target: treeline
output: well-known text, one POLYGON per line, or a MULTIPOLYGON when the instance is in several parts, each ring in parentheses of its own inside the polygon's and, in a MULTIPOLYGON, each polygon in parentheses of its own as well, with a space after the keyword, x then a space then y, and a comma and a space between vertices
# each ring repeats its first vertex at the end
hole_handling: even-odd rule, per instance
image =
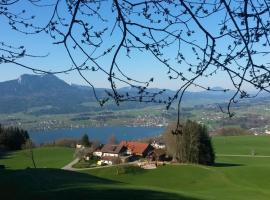
POLYGON ((22 149, 23 145, 29 140, 29 135, 27 131, 19 128, 17 127, 4 127, 0 125, 0 149, 7 150, 18 150, 22 149))

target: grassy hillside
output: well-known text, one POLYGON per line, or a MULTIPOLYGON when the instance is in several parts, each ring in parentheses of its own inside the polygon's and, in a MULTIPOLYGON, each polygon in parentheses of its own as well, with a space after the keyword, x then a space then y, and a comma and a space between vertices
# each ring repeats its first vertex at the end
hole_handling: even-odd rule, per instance
POLYGON ((269 186, 270 187, 269 177, 270 175, 270 158, 224 158, 219 158, 217 166, 213 167, 186 165, 163 166, 155 170, 134 170, 117 175, 116 168, 107 168, 84 171, 83 173, 66 171, 54 169, 39 169, 9 170, 0 170, 0 192, 4 199, 16 199, 23 197, 26 199, 93 199, 97 200, 110 199, 141 199, 162 200, 166 199, 195 200, 213 200, 217 199, 222 200, 255 200, 269 200, 270 196, 269 186), (16 191, 16 193, 11 193, 11 191, 16 191))
POLYGON ((270 155, 270 136, 223 136, 213 137, 213 143, 217 154, 232 154, 251 155, 252 151, 257 155, 270 155))
POLYGON ((117 175, 115 169, 111 168, 87 171, 92 175, 123 183, 134 188, 139 187, 146 188, 159 191, 170 192, 187 196, 199 199, 239 200, 246 199, 251 200, 255 199, 266 200, 270 198, 270 193, 269 189, 270 185, 269 179, 270 173, 269 169, 270 165, 270 159, 263 158, 250 160, 250 158, 233 158, 227 159, 219 158, 217 166, 213 167, 194 166, 190 165, 176 166, 171 166, 159 167, 158 169, 154 170, 145 171, 140 174, 127 174, 117 175))
MULTIPOLYGON (((177 200, 243 200, 270 200, 270 183, 269 179, 270 175, 270 157, 242 157, 218 156, 216 165, 212 167, 193 165, 173 165, 161 166, 154 170, 131 169, 127 170, 120 169, 119 175, 115 167, 100 169, 95 169, 78 172, 73 172, 56 169, 40 169, 0 170, 0 190, 1 196, 5 199, 44 199, 93 199, 97 200, 110 199, 123 199, 177 200)), ((250 155, 250 148, 254 148, 258 155, 270 155, 269 150, 269 143, 270 137, 240 136, 242 137, 216 137, 213 139, 217 154, 250 155)), ((55 152, 61 150, 57 148, 51 151, 48 149, 42 149, 39 151, 55 152)), ((59 167, 61 163, 59 161, 58 166, 51 164, 52 167, 59 167)), ((57 156, 54 152, 52 156, 57 156)))
MULTIPOLYGON (((60 168, 67 164, 73 160, 73 155, 74 149, 61 147, 44 147, 42 148, 38 148, 34 149, 34 157, 38 168, 60 168)), ((0 159, 0 165, 5 165, 7 169, 23 169, 29 167, 33 167, 33 165, 30 158, 29 150, 21 150, 23 151, 18 151, 10 153, 3 155, 0 159)))

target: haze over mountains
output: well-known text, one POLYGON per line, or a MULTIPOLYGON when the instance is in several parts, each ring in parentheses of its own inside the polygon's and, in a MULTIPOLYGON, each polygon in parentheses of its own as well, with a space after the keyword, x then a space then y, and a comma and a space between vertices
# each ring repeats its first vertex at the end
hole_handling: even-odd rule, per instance
MULTIPOLYGON (((132 103, 126 102, 119 107, 110 102, 101 109, 96 102, 92 89, 90 87, 71 84, 71 85, 68 84, 54 75, 28 75, 26 74, 21 76, 17 79, 3 82, 0 83, 0 113, 29 112, 39 114, 48 114, 72 113, 90 111, 97 111, 103 109, 111 110, 143 107, 148 106, 153 104, 132 103)), ((202 92, 186 92, 184 102, 193 102, 193 104, 201 104, 206 101, 213 102, 217 102, 226 101, 231 96, 232 92, 214 92, 204 91, 202 92)), ((125 92, 134 93, 138 91, 129 87, 119 88, 119 92, 125 92)), ((104 88, 96 88, 97 95, 101 97, 107 96, 104 88)), ((161 98, 165 98, 174 94, 175 92, 171 90, 166 90, 166 91, 161 98)), ((151 88, 147 91, 152 92, 159 91, 160 89, 151 88)))

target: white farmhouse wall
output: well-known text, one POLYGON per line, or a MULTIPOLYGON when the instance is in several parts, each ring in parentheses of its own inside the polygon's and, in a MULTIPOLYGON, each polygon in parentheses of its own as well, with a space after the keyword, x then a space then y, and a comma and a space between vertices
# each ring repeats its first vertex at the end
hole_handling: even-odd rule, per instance
POLYGON ((95 156, 97 156, 101 157, 102 156, 102 152, 98 151, 97 151, 93 152, 94 157, 95 156))

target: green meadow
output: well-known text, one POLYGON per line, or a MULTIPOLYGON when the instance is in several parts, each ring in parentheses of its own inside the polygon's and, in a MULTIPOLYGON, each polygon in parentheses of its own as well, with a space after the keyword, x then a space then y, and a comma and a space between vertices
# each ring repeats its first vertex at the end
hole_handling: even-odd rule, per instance
POLYGON ((38 169, 24 168, 19 166, 19 162, 25 162, 21 152, 15 152, 8 162, 8 157, 0 160, 0 164, 4 164, 10 166, 5 170, 0 170, 0 188, 1 199, 35 199, 139 199, 164 200, 168 199, 197 200, 270 200, 270 157, 259 157, 262 156, 270 156, 270 137, 264 136, 242 136, 240 137, 214 137, 213 141, 217 155, 216 165, 211 167, 198 165, 171 165, 161 166, 153 170, 144 170, 134 167, 112 167, 100 169, 94 169, 77 172, 73 172, 57 169, 69 162, 72 158, 73 152, 64 150, 69 156, 61 156, 60 151, 53 153, 50 148, 40 150, 51 152, 44 155, 38 169), (53 160, 50 156, 58 157, 64 159, 53 165, 53 160), (13 161, 16 167, 12 167, 12 160, 17 160, 17 162, 13 161), (47 166, 45 166, 46 158, 48 162, 47 166), (52 167, 50 169, 42 167, 52 167))
MULTIPOLYGON (((43 147, 41 148, 37 148, 33 149, 33 153, 37 168, 60 168, 64 166, 73 160, 74 150, 74 149, 62 147, 43 147)), ((17 151, 10 153, 5 154, 0 157, 0 165, 4 165, 8 169, 24 169, 28 167, 33 167, 33 164, 30 157, 31 154, 30 154, 29 150, 20 150, 22 151, 17 151)))
POLYGON ((253 151, 256 155, 269 155, 270 157, 270 136, 230 136, 228 137, 224 136, 222 137, 214 137, 213 140, 214 147, 217 154, 229 154, 238 155, 236 154, 245 155, 251 155, 253 151))

